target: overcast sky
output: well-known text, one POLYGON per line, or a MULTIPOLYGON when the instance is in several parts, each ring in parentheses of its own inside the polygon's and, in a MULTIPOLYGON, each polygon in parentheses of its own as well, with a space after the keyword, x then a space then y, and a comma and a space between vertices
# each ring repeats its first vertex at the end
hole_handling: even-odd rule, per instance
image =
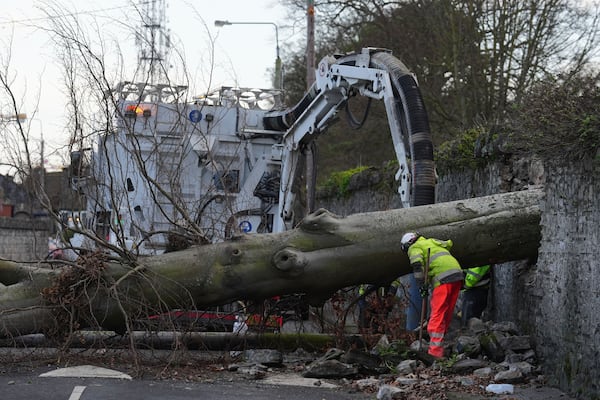
MULTIPOLYGON (((207 60, 210 38, 216 39, 215 69, 212 88, 227 85, 268 88, 272 86, 268 69, 273 69, 276 55, 275 26, 271 25, 234 25, 218 28, 214 26, 214 20, 228 20, 234 22, 275 22, 279 27, 279 43, 282 48, 299 41, 304 33, 301 26, 295 30, 289 29, 290 23, 285 20, 285 9, 275 0, 166 0, 167 26, 171 33, 173 42, 184 50, 188 70, 196 77, 194 93, 203 93, 206 89, 206 72, 211 63, 207 60)), ((23 99, 23 112, 31 115, 37 107, 36 123, 32 125, 32 133, 41 128, 48 149, 65 143, 67 135, 63 130, 65 103, 61 76, 53 47, 46 33, 37 27, 45 26, 44 13, 40 9, 49 0, 0 0, 0 53, 4 65, 7 48, 12 47, 10 67, 16 75, 15 82, 18 97, 23 99), (12 37, 12 45, 6 42, 12 37)), ((56 1, 65 14, 75 13, 83 19, 92 16, 101 26, 105 34, 114 37, 123 36, 123 41, 129 40, 130 57, 129 62, 135 64, 138 51, 122 25, 140 25, 131 3, 138 4, 139 0, 111 0, 79 2, 60 0, 56 1), (130 13, 132 21, 124 21, 130 13)))

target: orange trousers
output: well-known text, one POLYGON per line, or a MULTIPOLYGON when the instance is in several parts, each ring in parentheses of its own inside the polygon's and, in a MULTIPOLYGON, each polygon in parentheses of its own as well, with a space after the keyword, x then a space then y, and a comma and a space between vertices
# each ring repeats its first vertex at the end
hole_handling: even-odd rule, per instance
POLYGON ((428 353, 433 356, 439 358, 444 357, 444 346, 443 348, 444 337, 451 323, 455 306, 463 283, 460 281, 448 283, 442 284, 433 289, 430 304, 431 310, 427 328, 430 338, 428 353))

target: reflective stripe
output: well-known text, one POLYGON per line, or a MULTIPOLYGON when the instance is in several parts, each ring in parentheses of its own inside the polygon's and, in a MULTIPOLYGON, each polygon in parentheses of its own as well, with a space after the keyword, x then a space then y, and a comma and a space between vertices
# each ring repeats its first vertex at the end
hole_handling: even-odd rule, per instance
POLYGON ((430 257, 429 262, 431 263, 438 258, 442 256, 446 256, 451 254, 450 253, 446 251, 441 251, 435 254, 430 257))
POLYGON ((489 284, 490 280, 489 278, 487 279, 482 279, 484 275, 479 274, 475 272, 472 270, 468 269, 467 271, 466 269, 466 274, 471 276, 475 278, 476 283, 469 285, 468 285, 470 281, 467 276, 465 279, 467 283, 468 286, 473 287, 480 287, 489 284))
POLYGON ((438 343, 430 342, 429 345, 429 347, 443 347, 443 344, 439 343, 438 345, 438 343))
POLYGON ((440 283, 443 279, 448 277, 454 274, 461 273, 462 275, 462 273, 456 270, 452 269, 451 270, 445 271, 440 273, 433 278, 433 282, 436 283, 440 283))
POLYGON ((484 280, 483 280, 479 282, 473 286, 471 287, 481 287, 489 284, 490 283, 490 279, 486 279, 484 280))
POLYGON ((481 279, 482 277, 481 275, 474 272, 470 270, 468 270, 467 269, 466 274, 473 276, 478 279, 481 279))
POLYGON ((471 288, 487 286, 490 282, 490 265, 483 265, 485 266, 473 267, 468 269, 464 271, 465 273, 464 284, 467 289, 471 288))
POLYGON ((443 339, 445 335, 444 333, 433 332, 429 332, 430 338, 439 338, 443 340, 443 339))

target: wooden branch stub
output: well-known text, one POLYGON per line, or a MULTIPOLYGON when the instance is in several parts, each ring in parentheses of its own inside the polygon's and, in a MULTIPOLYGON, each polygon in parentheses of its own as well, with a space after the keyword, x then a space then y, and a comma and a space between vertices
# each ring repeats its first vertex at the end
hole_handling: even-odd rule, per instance
POLYGON ((296 249, 287 247, 276 252, 273 257, 273 263, 276 268, 287 273, 292 277, 297 277, 303 274, 306 266, 308 265, 308 258, 300 251, 296 249))
POLYGON ((302 221, 299 226, 300 229, 307 232, 331 232, 335 231, 339 227, 339 223, 340 217, 325 209, 321 208, 310 214, 305 217, 302 221))
POLYGON ((228 245, 224 247, 224 248, 219 258, 220 263, 224 265, 235 265, 240 263, 242 258, 243 252, 239 246, 234 246, 228 245))

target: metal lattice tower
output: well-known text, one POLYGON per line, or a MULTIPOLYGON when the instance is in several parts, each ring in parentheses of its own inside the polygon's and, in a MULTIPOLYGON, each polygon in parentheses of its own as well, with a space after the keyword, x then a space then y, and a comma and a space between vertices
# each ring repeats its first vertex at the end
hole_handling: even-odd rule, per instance
POLYGON ((166 26, 166 0, 139 0, 139 10, 141 17, 141 23, 140 32, 136 37, 136 43, 139 49, 138 58, 138 63, 144 74, 148 83, 153 84, 166 82, 166 73, 168 66, 167 58, 170 47, 170 38, 169 31, 166 26))

